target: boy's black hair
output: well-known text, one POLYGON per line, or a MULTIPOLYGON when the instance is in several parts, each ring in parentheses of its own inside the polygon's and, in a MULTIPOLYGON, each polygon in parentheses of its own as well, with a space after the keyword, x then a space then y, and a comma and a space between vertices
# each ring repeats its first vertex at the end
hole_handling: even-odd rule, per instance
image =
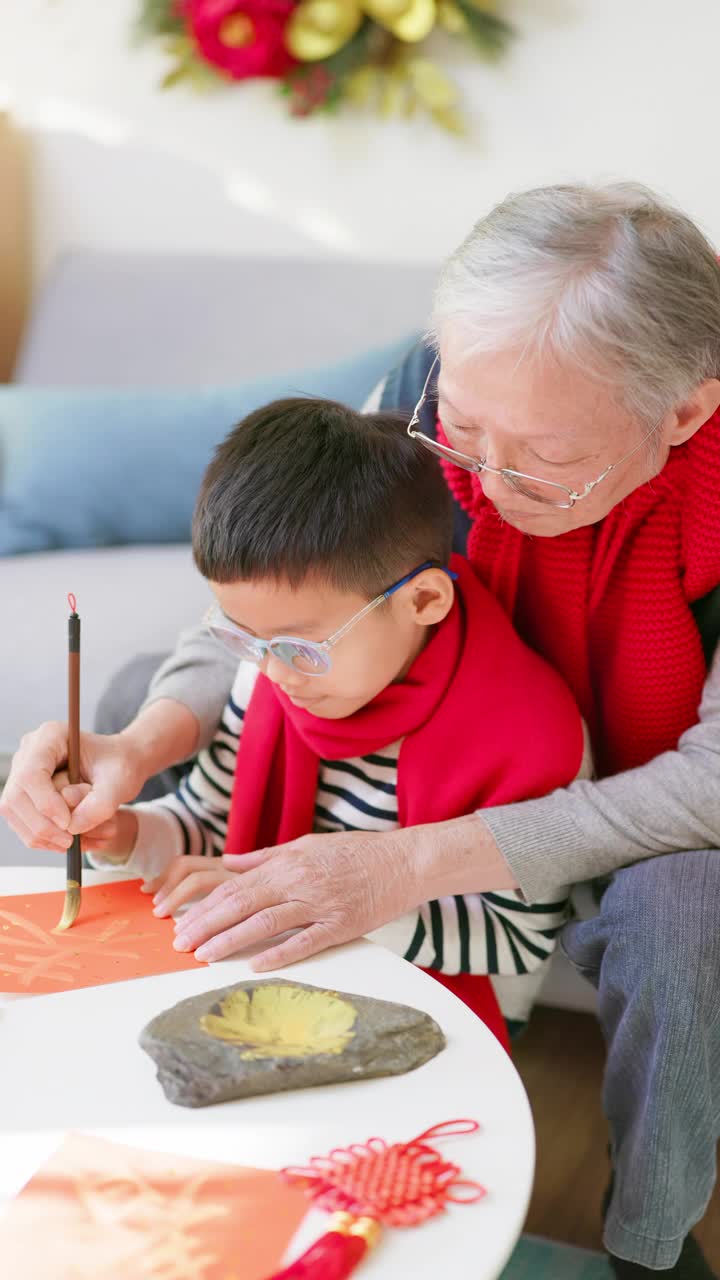
POLYGON ((222 584, 241 580, 284 579, 296 586, 311 572, 320 573, 331 585, 373 597, 426 560, 445 565, 452 548, 452 503, 438 461, 406 434, 406 421, 394 414, 374 413, 362 415, 334 402, 307 397, 278 400, 256 411, 235 427, 218 447, 203 479, 193 519, 193 554, 198 569, 208 579, 222 584))

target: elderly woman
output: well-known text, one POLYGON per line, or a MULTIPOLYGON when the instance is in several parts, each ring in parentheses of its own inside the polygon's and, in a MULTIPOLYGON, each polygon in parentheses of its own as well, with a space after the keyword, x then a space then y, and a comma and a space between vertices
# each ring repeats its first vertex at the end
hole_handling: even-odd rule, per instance
MULTIPOLYGON (((265 952, 256 967, 271 968, 364 933, 432 898, 519 886, 530 904, 576 881, 613 874, 595 920, 567 925, 562 942, 570 959, 599 989, 599 1014, 609 1048, 603 1099, 610 1127, 613 1176, 606 1207, 605 1240, 616 1276, 710 1277, 712 1273, 691 1234, 711 1195, 720 1122, 720 1020, 716 996, 720 971, 720 792, 715 765, 720 749, 720 661, 706 674, 720 626, 720 270, 711 247, 690 220, 637 187, 580 188, 566 185, 510 197, 480 222, 442 270, 435 299, 432 350, 418 347, 389 375, 373 401, 410 412, 417 445, 440 454, 457 505, 456 542, 513 618, 523 637, 553 663, 572 688, 591 731, 600 777, 546 797, 433 826, 381 834, 324 834, 254 855, 251 869, 223 883, 185 917, 181 943, 212 959, 273 936, 274 909, 283 902, 301 902, 308 927, 265 952)), ((131 725, 110 737, 84 736, 83 768, 94 788, 72 817, 49 781, 67 753, 64 726, 44 726, 23 740, 1 808, 27 845, 65 848, 69 830, 87 832, 136 794, 149 776, 190 755, 213 734, 234 675, 233 663, 199 631, 187 634, 155 676, 147 700, 131 725)), ((116 686, 130 702, 129 677, 147 682, 147 667, 136 665, 116 686)))

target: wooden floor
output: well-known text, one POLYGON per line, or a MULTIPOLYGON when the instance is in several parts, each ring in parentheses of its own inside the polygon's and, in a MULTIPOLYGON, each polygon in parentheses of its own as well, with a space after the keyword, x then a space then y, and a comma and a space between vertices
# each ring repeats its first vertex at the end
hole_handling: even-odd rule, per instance
MULTIPOLYGON (((514 1049, 513 1057, 528 1092, 536 1125, 538 1154, 535 1185, 526 1231, 588 1248, 601 1248, 601 1200, 608 1180, 607 1129, 599 1102, 605 1050, 597 1022, 592 1016, 538 1007, 528 1030, 514 1049)), ((696 1232, 711 1265, 720 1273, 720 1192, 717 1188, 706 1215, 696 1232)))

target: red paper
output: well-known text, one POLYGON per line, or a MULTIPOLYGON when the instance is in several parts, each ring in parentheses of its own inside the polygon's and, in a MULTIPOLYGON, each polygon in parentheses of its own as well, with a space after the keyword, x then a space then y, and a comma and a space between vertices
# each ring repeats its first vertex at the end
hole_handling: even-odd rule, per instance
POLYGON ((62 932, 54 932, 62 914, 65 891, 0 897, 0 988, 2 992, 30 994, 62 991, 194 968, 198 963, 192 954, 173 950, 174 932, 172 920, 154 917, 151 896, 140 893, 140 881, 121 880, 82 889, 81 911, 73 927, 62 932))
POLYGON ((262 1280, 279 1267, 308 1206, 304 1193, 287 1185, 275 1172, 150 1152, 83 1135, 71 1135, 26 1185, 0 1220, 0 1255, 3 1275, 14 1280, 262 1280))

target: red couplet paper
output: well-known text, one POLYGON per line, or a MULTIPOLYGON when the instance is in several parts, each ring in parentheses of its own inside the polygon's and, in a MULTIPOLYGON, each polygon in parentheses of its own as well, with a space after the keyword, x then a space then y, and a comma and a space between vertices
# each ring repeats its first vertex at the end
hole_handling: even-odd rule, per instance
POLYGON ((20 1280, 262 1280, 278 1268, 309 1205, 303 1192, 289 1186, 273 1171, 235 1166, 142 1150, 85 1135, 70 1135, 52 1157, 39 1169, 0 1218, 0 1255, 3 1275, 20 1280))
POLYGON ((0 897, 0 992, 34 994, 69 990, 193 968, 199 963, 192 953, 180 953, 173 949, 174 933, 172 919, 154 917, 151 897, 140 892, 141 881, 120 880, 83 889, 81 911, 75 924, 69 930, 54 932, 62 913, 65 891, 0 897))

